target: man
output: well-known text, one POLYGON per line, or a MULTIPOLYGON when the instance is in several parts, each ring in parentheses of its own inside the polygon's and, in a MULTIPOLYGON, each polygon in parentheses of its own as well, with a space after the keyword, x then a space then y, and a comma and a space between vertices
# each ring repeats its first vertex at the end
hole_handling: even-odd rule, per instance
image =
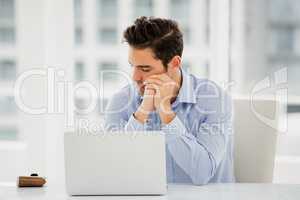
POLYGON ((190 183, 200 185, 215 182, 234 182, 233 167, 233 143, 231 127, 231 100, 223 91, 212 82, 205 79, 199 79, 181 69, 181 59, 183 48, 182 34, 176 22, 172 20, 157 18, 140 17, 124 31, 124 39, 129 45, 129 62, 132 67, 132 78, 135 84, 126 86, 116 94, 112 98, 106 109, 106 128, 111 131, 118 130, 134 131, 149 130, 160 130, 166 135, 167 182, 172 183, 190 183))

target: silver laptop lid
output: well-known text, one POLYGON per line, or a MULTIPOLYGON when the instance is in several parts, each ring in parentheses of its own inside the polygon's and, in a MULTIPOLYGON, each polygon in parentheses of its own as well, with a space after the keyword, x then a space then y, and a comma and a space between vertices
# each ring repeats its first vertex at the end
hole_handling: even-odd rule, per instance
POLYGON ((165 154, 165 142, 163 132, 122 132, 106 133, 104 132, 96 134, 79 132, 65 132, 65 150, 66 187, 69 195, 128 195, 149 194, 153 195, 166 193, 166 177, 165 154))

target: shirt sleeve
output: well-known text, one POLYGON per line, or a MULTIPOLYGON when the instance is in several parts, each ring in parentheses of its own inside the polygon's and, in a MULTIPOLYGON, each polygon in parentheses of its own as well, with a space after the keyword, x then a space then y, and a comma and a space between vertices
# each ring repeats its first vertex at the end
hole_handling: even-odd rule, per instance
POLYGON ((146 130, 145 124, 144 124, 140 122, 136 119, 135 118, 133 114, 132 114, 129 119, 125 126, 125 131, 141 131, 146 130))
POLYGON ((117 131, 141 131, 146 130, 145 125, 137 120, 135 118, 132 113, 128 118, 128 111, 130 106, 128 105, 126 100, 128 99, 125 95, 125 97, 119 94, 115 94, 110 100, 110 101, 107 106, 105 112, 105 122, 104 129, 107 131, 112 131, 110 132, 117 131))
MULTIPOLYGON (((221 113, 208 115, 204 121, 198 122, 199 129, 196 134, 189 132, 182 122, 177 116, 168 124, 162 125, 162 130, 166 135, 166 139, 167 147, 176 164, 191 178, 193 184, 200 185, 207 184, 215 174, 219 165, 224 158, 230 133, 230 129, 228 129, 231 125, 231 111, 228 111, 222 115, 221 113)), ((231 110, 231 106, 229 105, 228 109, 231 110)))

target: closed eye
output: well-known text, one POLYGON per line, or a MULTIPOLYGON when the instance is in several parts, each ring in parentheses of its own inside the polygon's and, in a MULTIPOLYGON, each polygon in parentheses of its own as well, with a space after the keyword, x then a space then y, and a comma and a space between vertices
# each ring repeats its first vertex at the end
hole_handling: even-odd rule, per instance
POLYGON ((137 65, 135 66, 129 62, 129 63, 131 67, 135 67, 142 71, 142 72, 146 72, 146 73, 151 71, 152 67, 153 66, 147 65, 137 65))
POLYGON ((143 72, 150 72, 152 68, 151 66, 147 65, 140 65, 136 67, 138 68, 143 72))
POLYGON ((152 71, 148 68, 141 68, 141 71, 145 72, 149 72, 152 71))

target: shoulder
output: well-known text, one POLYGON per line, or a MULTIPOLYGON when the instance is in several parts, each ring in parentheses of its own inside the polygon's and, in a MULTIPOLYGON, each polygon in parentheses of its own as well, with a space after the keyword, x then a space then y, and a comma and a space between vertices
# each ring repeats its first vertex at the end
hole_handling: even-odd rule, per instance
MULTIPOLYGON (((112 99, 117 98, 118 100, 118 98, 122 98, 122 97, 127 99, 131 97, 132 97, 132 98, 136 96, 136 89, 135 89, 133 84, 127 84, 127 85, 123 87, 115 93, 112 95, 112 99)), ((119 99, 121 100, 123 99, 119 99)))
POLYGON ((133 84, 128 84, 112 95, 109 99, 107 107, 106 106, 107 110, 113 109, 113 110, 117 109, 118 110, 122 110, 128 108, 132 103, 136 101, 137 96, 137 92, 133 84))
POLYGON ((193 75, 190 75, 193 82, 193 89, 197 104, 198 108, 199 106, 204 110, 214 110, 218 112, 219 112, 224 109, 227 110, 224 112, 230 112, 232 106, 232 102, 231 97, 229 93, 226 88, 219 86, 218 84, 211 80, 203 78, 199 78, 193 75))
POLYGON ((215 95, 213 96, 224 93, 224 91, 218 84, 211 80, 204 78, 199 78, 191 74, 190 75, 193 82, 193 89, 195 94, 198 95, 215 95))

